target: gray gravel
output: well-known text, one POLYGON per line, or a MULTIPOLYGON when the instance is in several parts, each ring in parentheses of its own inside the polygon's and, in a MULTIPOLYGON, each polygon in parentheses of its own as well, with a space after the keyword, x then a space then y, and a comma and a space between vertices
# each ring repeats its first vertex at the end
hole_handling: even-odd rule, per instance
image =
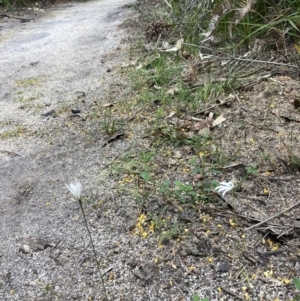
MULTIPOLYGON (((101 266, 107 277, 112 273, 126 274, 126 268, 122 268, 122 262, 114 259, 120 251, 120 233, 124 231, 123 223, 129 217, 115 204, 124 202, 124 197, 116 198, 113 181, 107 180, 104 167, 114 155, 128 148, 127 141, 120 142, 114 147, 101 148, 104 138, 99 128, 101 121, 90 118, 92 111, 101 106, 109 87, 117 81, 114 67, 126 61, 124 40, 128 35, 118 26, 133 13, 126 5, 129 1, 115 0, 105 0, 82 3, 69 3, 32 14, 34 21, 22 23, 15 19, 6 19, 2 24, 0 43, 0 164, 0 300, 101 300, 103 295, 88 239, 77 203, 72 199, 65 186, 77 177, 83 183, 83 193, 86 200, 87 217, 92 229, 101 266), (94 210, 97 203, 101 210, 94 210)), ((123 288, 110 281, 108 285, 109 295, 121 298, 123 288)), ((131 199, 126 199, 126 206, 135 206, 131 199)), ((124 287, 124 295, 129 294, 129 287, 124 287)))

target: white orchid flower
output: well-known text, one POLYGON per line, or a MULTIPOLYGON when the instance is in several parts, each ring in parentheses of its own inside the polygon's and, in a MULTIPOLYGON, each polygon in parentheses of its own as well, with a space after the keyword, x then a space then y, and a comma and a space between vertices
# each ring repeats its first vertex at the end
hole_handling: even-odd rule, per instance
POLYGON ((234 188, 235 182, 233 179, 232 181, 226 182, 224 181, 219 183, 219 187, 218 185, 215 189, 216 192, 220 194, 222 193, 223 198, 224 197, 226 193, 230 191, 234 188))
POLYGON ((71 183, 70 185, 66 184, 66 186, 74 197, 75 197, 76 200, 80 200, 81 198, 81 194, 82 186, 80 182, 79 182, 76 178, 75 183, 71 183))

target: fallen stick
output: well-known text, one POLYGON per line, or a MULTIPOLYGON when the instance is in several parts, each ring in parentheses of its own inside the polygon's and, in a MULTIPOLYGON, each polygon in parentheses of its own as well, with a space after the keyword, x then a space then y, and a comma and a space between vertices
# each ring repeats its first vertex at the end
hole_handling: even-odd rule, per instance
POLYGON ((245 229, 245 231, 250 230, 259 226, 275 218, 292 209, 300 204, 300 201, 298 201, 298 202, 289 207, 274 215, 262 221, 257 224, 252 226, 245 229))

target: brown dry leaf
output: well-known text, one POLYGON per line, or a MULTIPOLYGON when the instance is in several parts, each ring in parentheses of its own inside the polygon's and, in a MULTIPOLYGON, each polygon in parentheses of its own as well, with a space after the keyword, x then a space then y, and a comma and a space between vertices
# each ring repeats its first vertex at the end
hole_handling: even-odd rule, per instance
POLYGON ((211 126, 212 122, 210 119, 208 119, 201 121, 197 122, 192 125, 192 129, 195 129, 193 130, 198 131, 210 126, 211 126))
POLYGON ((190 84, 194 83, 199 75, 199 72, 196 66, 197 65, 189 64, 190 65, 186 66, 182 72, 182 74, 183 80, 190 84))
POLYGON ((187 60, 196 60, 196 57, 192 54, 184 50, 182 53, 182 57, 187 60))
POLYGON ((212 123, 213 128, 214 127, 221 124, 222 123, 227 119, 222 115, 218 116, 212 123))
POLYGON ((167 89, 166 94, 172 95, 177 94, 175 93, 179 91, 179 90, 176 84, 175 86, 172 86, 168 91, 167 89))
POLYGON ((173 117, 176 113, 177 112, 172 111, 166 118, 166 119, 169 118, 173 117))
POLYGON ((202 174, 198 174, 196 175, 195 175, 193 179, 194 179, 195 182, 198 182, 203 180, 203 175, 202 174))
POLYGON ((136 58, 135 60, 131 60, 127 63, 123 63, 122 66, 122 67, 126 67, 135 66, 136 65, 138 60, 136 58))
POLYGON ((176 151, 173 156, 173 158, 177 159, 181 159, 182 157, 182 153, 180 151, 176 151))
POLYGON ((111 103, 105 103, 104 105, 103 103, 103 108, 111 107, 115 104, 111 103))
POLYGON ((168 161, 169 166, 170 165, 174 165, 178 164, 178 160, 177 159, 169 158, 168 161))

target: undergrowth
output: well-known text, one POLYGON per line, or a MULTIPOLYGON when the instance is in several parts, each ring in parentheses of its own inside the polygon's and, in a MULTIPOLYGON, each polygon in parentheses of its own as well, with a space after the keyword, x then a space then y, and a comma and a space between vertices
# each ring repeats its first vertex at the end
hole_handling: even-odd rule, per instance
MULTIPOLYGON (((155 1, 155 10, 140 11, 142 21, 145 27, 145 38, 132 47, 132 56, 143 58, 135 66, 130 68, 133 86, 134 102, 127 101, 123 109, 136 117, 135 121, 142 125, 148 142, 147 151, 139 151, 118 159, 112 166, 112 173, 119 178, 119 185, 134 195, 153 222, 160 238, 168 232, 170 237, 181 237, 184 226, 177 219, 165 218, 174 208, 179 212, 184 212, 186 208, 195 208, 217 201, 214 189, 218 184, 218 179, 225 176, 229 181, 231 176, 225 168, 239 157, 240 147, 233 151, 222 149, 217 128, 222 126, 222 107, 230 106, 231 102, 239 99, 239 92, 253 86, 259 78, 266 76, 259 64, 267 64, 266 50, 275 52, 277 57, 285 57, 286 61, 296 69, 299 63, 299 56, 294 48, 300 38, 299 32, 300 20, 299 14, 300 6, 298 1, 198 1, 192 0, 178 1, 155 1), (162 205, 157 208, 151 205, 151 199, 159 199, 162 205), (165 212, 161 217, 161 208, 165 212)), ((245 167, 237 189, 241 188, 243 181, 254 175, 257 167, 263 160, 257 157, 257 162, 252 162, 245 167)), ((292 151, 288 151, 287 159, 297 162, 297 157, 292 151)), ((280 64, 274 68, 285 68, 285 63, 280 64)), ((106 124, 106 128, 110 128, 114 125, 106 124)), ((144 5, 146 1, 137 1, 144 5)), ((144 236, 149 235, 141 230, 144 236)))

